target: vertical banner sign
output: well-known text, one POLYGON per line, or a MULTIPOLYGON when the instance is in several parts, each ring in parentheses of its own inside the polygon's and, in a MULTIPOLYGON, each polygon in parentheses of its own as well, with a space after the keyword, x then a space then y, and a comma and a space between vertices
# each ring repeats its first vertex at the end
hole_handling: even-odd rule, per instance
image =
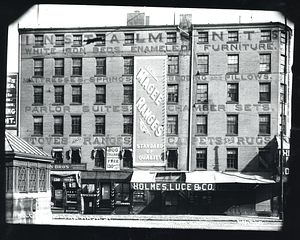
POLYGON ((120 162, 119 153, 121 149, 120 147, 107 147, 106 150, 106 170, 108 171, 112 170, 110 171, 120 170, 120 162))
POLYGON ((17 92, 16 87, 17 89, 17 83, 18 75, 16 74, 12 74, 7 76, 6 98, 6 110, 5 121, 6 127, 13 128, 17 129, 17 92))
POLYGON ((166 72, 167 56, 150 57, 135 57, 134 67, 135 65, 134 76, 134 116, 133 157, 133 166, 163 166, 164 164, 165 141, 166 111, 166 72))

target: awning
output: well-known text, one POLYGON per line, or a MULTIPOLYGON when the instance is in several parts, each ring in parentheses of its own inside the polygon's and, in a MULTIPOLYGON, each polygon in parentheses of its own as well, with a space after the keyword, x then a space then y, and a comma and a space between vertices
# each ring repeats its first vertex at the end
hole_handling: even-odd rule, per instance
POLYGON ((155 181, 156 172, 150 171, 134 171, 131 179, 131 182, 138 183, 136 182, 150 183, 150 182, 154 183, 155 181))
MULTIPOLYGON (((283 137, 283 149, 289 150, 290 149, 290 145, 289 140, 287 137, 283 137)), ((281 138, 280 136, 276 136, 276 140, 278 145, 278 149, 281 149, 281 138)))
POLYGON ((248 175, 236 172, 228 172, 206 171, 194 171, 196 172, 186 173, 186 183, 241 183, 268 184, 275 183, 275 181, 273 180, 266 179, 260 176, 256 175, 248 175))
POLYGON ((50 174, 52 176, 66 177, 73 176, 75 175, 76 179, 76 181, 79 187, 81 187, 81 171, 51 171, 50 174))

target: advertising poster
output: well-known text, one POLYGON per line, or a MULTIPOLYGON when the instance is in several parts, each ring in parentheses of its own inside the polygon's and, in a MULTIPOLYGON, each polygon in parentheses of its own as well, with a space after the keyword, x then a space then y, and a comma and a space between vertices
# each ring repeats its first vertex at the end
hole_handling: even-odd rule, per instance
POLYGON ((134 151, 133 166, 164 166, 165 138, 166 114, 166 78, 167 56, 154 56, 152 57, 136 57, 134 65, 135 66, 134 85, 134 140, 133 138, 134 151))
POLYGON ((6 110, 5 121, 6 127, 10 128, 11 129, 17 129, 17 88, 16 90, 17 86, 18 75, 16 74, 12 74, 7 76, 7 80, 6 97, 6 110))
POLYGON ((119 147, 107 147, 106 150, 106 169, 107 171, 111 171, 120 170, 120 162, 119 153, 121 150, 121 148, 119 147))

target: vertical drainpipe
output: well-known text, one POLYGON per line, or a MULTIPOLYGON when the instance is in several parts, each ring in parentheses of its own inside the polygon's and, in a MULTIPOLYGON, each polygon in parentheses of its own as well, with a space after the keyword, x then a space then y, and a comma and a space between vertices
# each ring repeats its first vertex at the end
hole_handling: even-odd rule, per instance
POLYGON ((192 144, 192 132, 193 108, 193 80, 194 56, 194 48, 193 29, 193 24, 191 24, 190 37, 191 45, 190 43, 191 48, 190 63, 190 82, 189 91, 190 89, 189 96, 189 109, 188 128, 188 145, 187 164, 187 171, 190 172, 191 170, 192 144))

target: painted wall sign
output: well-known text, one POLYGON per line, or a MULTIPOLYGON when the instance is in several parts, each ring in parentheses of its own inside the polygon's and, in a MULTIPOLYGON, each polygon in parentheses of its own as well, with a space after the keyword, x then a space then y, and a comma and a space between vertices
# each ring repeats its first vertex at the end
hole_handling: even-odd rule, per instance
POLYGON ((252 44, 246 43, 244 44, 241 43, 237 44, 212 44, 198 45, 199 50, 202 51, 224 51, 228 52, 233 51, 235 52, 240 51, 259 51, 266 50, 268 51, 275 50, 274 44, 272 43, 254 43, 252 44))
POLYGON ((86 164, 51 164, 50 167, 51 170, 86 170, 86 164))
POLYGON ((134 86, 135 84, 134 93, 134 133, 133 137, 134 155, 134 166, 145 165, 160 166, 164 165, 164 160, 162 157, 165 147, 164 136, 165 138, 166 112, 166 67, 167 57, 136 57, 134 65, 135 67, 134 86))
POLYGON ((18 75, 16 74, 12 74, 7 76, 6 96, 6 110, 5 121, 6 127, 17 129, 17 92, 16 87, 17 89, 18 75))
POLYGON ((209 191, 215 191, 215 184, 213 183, 131 183, 131 188, 134 190, 141 190, 160 191, 209 191))
POLYGON ((275 79, 275 75, 270 73, 270 74, 249 73, 248 73, 246 74, 219 74, 199 75, 195 75, 194 78, 195 81, 209 81, 213 80, 230 81, 236 81, 253 80, 257 81, 258 80, 270 80, 275 79))
POLYGON ((121 148, 119 147, 106 147, 106 170, 109 171, 113 171, 120 170, 120 161, 119 154, 121 150, 121 148))

